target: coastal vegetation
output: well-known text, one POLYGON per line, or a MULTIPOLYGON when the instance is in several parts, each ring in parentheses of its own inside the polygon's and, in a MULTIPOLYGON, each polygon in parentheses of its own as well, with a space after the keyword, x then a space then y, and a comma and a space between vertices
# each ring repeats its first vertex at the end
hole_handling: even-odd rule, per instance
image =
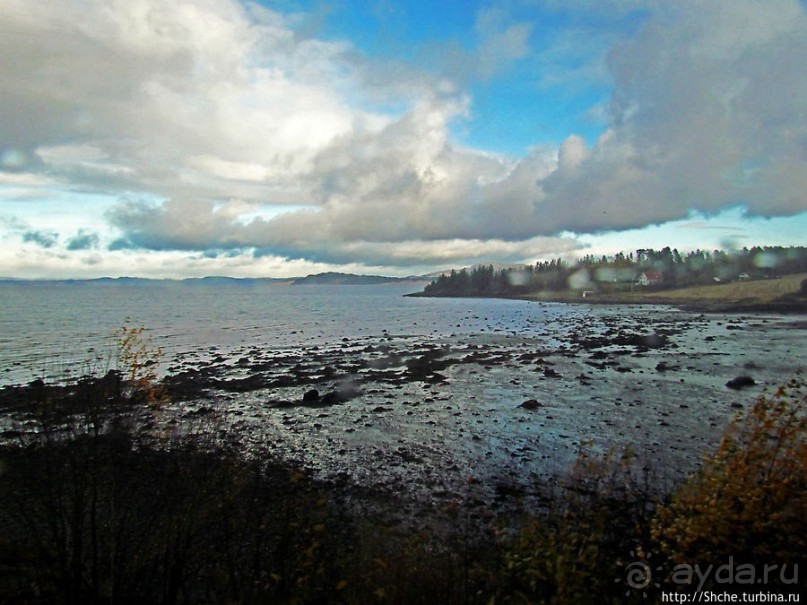
POLYGON ((226 426, 207 416, 179 422, 166 411, 171 391, 154 370, 160 352, 149 344, 142 329, 127 326, 118 333, 120 347, 112 370, 58 386, 39 381, 1 391, 2 416, 9 419, 0 444, 0 601, 7 603, 591 603, 661 602, 661 590, 691 593, 706 588, 742 592, 748 582, 720 583, 720 577, 685 576, 687 566, 737 562, 746 574, 778 566, 765 580, 765 591, 797 592, 805 586, 793 565, 804 564, 807 530, 807 387, 800 376, 763 395, 730 425, 720 445, 690 478, 675 486, 660 485, 654 467, 629 450, 598 452, 583 442, 576 462, 541 508, 524 504, 503 512, 489 509, 476 498, 477 482, 469 477, 466 492, 438 511, 425 506, 411 519, 400 519, 395 495, 313 478, 305 469, 259 448, 247 448, 226 426), (630 574, 638 563, 651 574, 639 579, 630 574))
POLYGON ((807 272, 807 247, 755 247, 729 251, 706 251, 698 250, 684 254, 665 246, 662 250, 641 249, 628 253, 619 253, 613 256, 599 256, 588 255, 574 262, 555 259, 517 268, 509 267, 498 269, 491 265, 482 265, 442 274, 425 287, 423 294, 427 296, 509 296, 541 293, 552 294, 575 294, 578 298, 583 291, 589 294, 626 294, 640 291, 658 293, 683 288, 699 286, 712 286, 731 282, 759 280, 807 272))

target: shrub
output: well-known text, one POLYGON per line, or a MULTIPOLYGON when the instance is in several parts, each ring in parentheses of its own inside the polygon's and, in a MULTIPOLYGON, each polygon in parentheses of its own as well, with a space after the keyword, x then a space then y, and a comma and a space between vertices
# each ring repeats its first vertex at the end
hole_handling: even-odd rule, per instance
POLYGON ((629 451, 598 454, 582 449, 568 480, 564 482, 562 495, 553 501, 551 510, 545 515, 530 515, 520 529, 504 540, 501 554, 502 566, 497 583, 497 602, 516 603, 576 604, 581 603, 625 603, 625 587, 613 580, 623 572, 616 562, 649 539, 649 523, 656 499, 651 490, 647 469, 638 465, 635 456, 629 451))
POLYGON ((159 408, 168 400, 165 388, 158 380, 157 370, 162 357, 162 349, 153 345, 150 339, 146 339, 144 327, 131 327, 128 318, 123 326, 114 334, 117 343, 116 360, 116 369, 131 390, 135 394, 151 408, 159 408))
POLYGON ((663 550, 676 563, 720 563, 730 559, 750 564, 793 563, 802 560, 807 549, 807 398, 804 380, 794 379, 768 396, 761 396, 745 416, 738 416, 729 427, 715 454, 707 458, 701 470, 674 493, 669 503, 659 509, 651 531, 663 550))

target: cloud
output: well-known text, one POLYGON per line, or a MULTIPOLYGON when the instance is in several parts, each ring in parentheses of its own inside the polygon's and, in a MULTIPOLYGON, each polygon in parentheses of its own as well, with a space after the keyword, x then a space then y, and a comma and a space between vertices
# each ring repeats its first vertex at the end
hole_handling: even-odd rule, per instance
POLYGON ((539 205, 551 228, 565 228, 581 232, 634 227, 680 218, 693 209, 711 214, 731 205, 744 204, 752 215, 783 215, 797 213, 807 208, 804 192, 807 181, 807 121, 803 109, 807 96, 807 81, 800 75, 807 60, 807 16, 799 2, 784 0, 766 3, 739 1, 705 3, 690 1, 671 3, 657 13, 635 37, 614 47, 608 60, 615 85, 610 107, 610 128, 589 151, 587 159, 560 168, 540 184, 546 195, 539 205))
POLYGON ((9 0, 0 9, 0 94, 5 108, 0 121, 0 137, 16 153, 4 165, 19 157, 39 157, 48 172, 75 186, 137 190, 213 197, 236 194, 264 199, 274 188, 298 187, 298 177, 307 171, 312 156, 333 137, 363 121, 363 112, 351 112, 337 90, 349 86, 350 72, 340 44, 296 39, 280 15, 227 0, 164 3, 151 0, 87 0, 77 3, 43 2, 37 3, 9 0))
POLYGON ((96 249, 99 245, 100 241, 100 236, 96 233, 89 233, 82 229, 80 229, 76 236, 68 240, 67 246, 67 250, 72 251, 96 249))
MULTIPOLYGON (((801 75, 807 59, 807 16, 797 0, 736 0, 648 2, 613 0, 596 18, 617 20, 643 10, 641 24, 596 36, 582 52, 574 51, 581 30, 556 38, 535 60, 546 69, 533 85, 570 87, 570 75, 590 86, 612 85, 611 102, 595 109, 607 129, 593 145, 572 132, 564 142, 514 158, 461 147, 453 140, 452 130, 470 116, 470 82, 490 78, 514 62, 531 60, 534 23, 513 19, 495 6, 477 13, 472 48, 441 45, 429 67, 371 60, 345 41, 319 40, 298 18, 234 0, 83 0, 76 2, 5 0, 0 6, 0 141, 0 184, 8 183, 19 200, 30 181, 65 190, 117 195, 119 202, 104 215, 117 238, 110 247, 115 253, 232 251, 236 256, 284 257, 314 263, 353 263, 365 266, 404 266, 497 256, 514 259, 566 251, 576 245, 558 234, 630 229, 741 205, 752 215, 786 215, 804 211, 807 186, 807 80, 801 75), (279 215, 271 206, 297 208, 279 215)), ((69 251, 81 252, 107 241, 92 231, 66 239, 69 251)), ((56 239, 32 227, 27 242, 56 246, 56 239)), ((594 3, 582 0, 556 7, 579 15, 594 3)))
POLYGON ((328 271, 345 270, 358 273, 367 272, 382 272, 362 265, 339 267, 313 262, 289 260, 273 255, 256 256, 252 254, 244 254, 209 256, 201 254, 189 254, 183 251, 119 251, 113 252, 79 251, 67 253, 59 250, 34 247, 22 256, 0 247, 0 275, 14 275, 21 278, 40 279, 58 279, 67 276, 74 278, 94 278, 113 275, 175 279, 213 275, 226 275, 236 277, 292 277, 328 271))
POLYGON ((52 248, 58 243, 58 234, 54 232, 36 231, 28 231, 23 234, 23 241, 27 243, 33 243, 43 248, 52 248))
POLYGON ((222 222, 215 205, 196 203, 194 219, 178 220, 189 213, 190 201, 173 200, 156 209, 117 210, 112 221, 139 246, 183 248, 253 246, 296 257, 335 261, 354 259, 349 250, 375 251, 389 263, 394 257, 383 246, 417 241, 428 256, 429 242, 468 241, 522 241, 567 231, 586 233, 635 228, 686 217, 693 209, 708 214, 743 203, 751 214, 770 215, 795 213, 805 209, 807 131, 802 111, 807 92, 799 68, 807 59, 804 11, 795 3, 777 0, 779 11, 762 10, 757 2, 716 3, 706 10, 700 3, 680 2, 659 10, 636 35, 611 49, 609 64, 615 86, 608 114, 608 129, 591 148, 579 136, 571 135, 557 150, 539 149, 518 161, 453 146, 449 136, 451 122, 466 115, 466 101, 461 97, 434 94, 379 127, 348 130, 338 135, 311 157, 307 178, 310 208, 266 220, 256 219, 246 224, 222 222))
POLYGON ((475 28, 481 41, 470 64, 475 66, 478 74, 485 78, 490 78, 503 66, 514 60, 525 57, 530 51, 529 39, 534 26, 528 22, 519 22, 511 23, 507 13, 499 8, 484 8, 477 13, 475 28))
POLYGON ((494 258, 506 262, 531 264, 535 258, 545 256, 564 256, 581 248, 579 243, 570 238, 538 237, 519 241, 460 239, 426 241, 382 242, 378 243, 362 242, 352 242, 338 248, 339 257, 332 258, 332 262, 360 262, 364 259, 370 259, 374 265, 391 266, 415 266, 423 264, 443 266, 450 264, 468 265, 474 263, 487 262, 494 258))
MULTIPOLYGON (((161 203, 130 202, 119 204, 109 213, 109 219, 126 236, 112 243, 111 250, 146 249, 162 251, 178 250, 241 251, 257 250, 259 254, 279 254, 291 259, 302 259, 331 264, 357 263, 369 266, 404 267, 452 262, 475 262, 494 258, 528 262, 537 256, 563 254, 579 247, 572 239, 557 237, 533 237, 516 225, 523 214, 531 212, 531 206, 514 199, 507 214, 484 204, 446 207, 453 190, 451 184, 433 185, 447 190, 433 193, 447 204, 430 204, 431 196, 423 192, 400 196, 398 208, 375 196, 378 192, 372 188, 363 203, 330 203, 319 209, 306 208, 268 218, 257 217, 245 222, 228 210, 229 204, 174 199, 161 203), (509 234, 518 229, 521 237, 500 237, 497 233, 509 234), (451 221, 454 213, 469 217, 466 221, 451 221), (480 216, 484 216, 490 227, 479 229, 480 216)), ((535 164, 525 163, 515 166, 505 178, 476 186, 485 189, 497 189, 499 198, 518 197, 522 179, 532 180, 535 164)), ((410 176, 412 183, 402 187, 411 194, 411 188, 429 187, 416 176, 410 176)), ((400 179, 406 181, 406 171, 402 170, 400 179)))

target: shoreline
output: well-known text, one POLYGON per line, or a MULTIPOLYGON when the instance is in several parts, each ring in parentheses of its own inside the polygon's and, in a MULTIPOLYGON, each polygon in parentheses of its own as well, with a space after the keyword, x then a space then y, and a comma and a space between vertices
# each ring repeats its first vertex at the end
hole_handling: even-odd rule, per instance
POLYGON ((803 278, 804 274, 774 280, 725 284, 661 290, 611 293, 593 292, 584 297, 579 289, 553 292, 542 291, 518 294, 460 295, 433 295, 423 291, 407 294, 408 297, 439 298, 494 298, 577 305, 667 306, 694 313, 768 313, 784 315, 807 314, 807 294, 793 290, 797 281, 803 278))
MULTIPOLYGON (((419 602, 420 596, 402 597, 401 587, 423 586, 423 561, 439 574, 440 587, 459 577, 451 602, 487 603, 512 593, 511 562, 525 560, 532 582, 535 552, 551 566, 587 569, 618 602, 625 593, 615 564, 640 543, 664 554, 636 519, 650 519, 714 450, 732 419, 806 363, 802 343, 807 322, 780 317, 707 316, 664 309, 559 309, 544 305, 507 305, 513 312, 504 322, 492 321, 483 331, 446 336, 378 334, 346 338, 332 344, 277 348, 245 344, 234 350, 208 349, 208 359, 191 352, 172 361, 173 372, 160 383, 170 397, 153 410, 129 396, 118 375, 110 374, 70 387, 51 387, 43 382, 0 390, 0 415, 13 420, 0 435, 15 458, 4 468, 19 510, 43 527, 49 511, 88 484, 83 516, 65 516, 76 530, 56 545, 85 544, 89 562, 96 549, 121 548, 128 570, 140 571, 144 557, 161 587, 164 552, 177 552, 175 534, 151 528, 187 527, 180 555, 194 566, 187 580, 191 596, 201 580, 210 582, 210 595, 232 565, 257 575, 233 576, 246 587, 262 586, 270 601, 311 600, 373 602, 390 593, 394 602, 419 602), (103 402, 113 393, 108 432, 93 436, 97 421, 93 393, 103 402), (48 425, 52 431, 43 438, 37 428, 48 425)), ((5 587, 41 559, 18 557, 10 547, 33 550, 40 536, 18 522, 6 545, 5 587)), ((763 536, 772 544, 784 543, 774 528, 763 536)), ((42 577, 50 577, 53 558, 41 561, 42 577)), ((727 498, 714 503, 732 512, 737 500, 727 498)), ((659 555, 657 568, 673 565, 659 555)))
POLYGON ((807 314, 807 297, 793 297, 782 300, 762 301, 755 299, 721 300, 691 299, 667 296, 661 294, 630 296, 605 294, 590 296, 585 298, 564 296, 542 296, 538 294, 528 294, 511 298, 539 302, 547 302, 572 304, 611 305, 655 306, 670 306, 683 311, 700 313, 769 313, 789 315, 794 314, 807 314))
MULTIPOLYGON (((747 407, 766 387, 773 388, 805 363, 796 342, 807 323, 793 318, 721 317, 637 308, 631 312, 603 308, 542 319, 541 330, 532 330, 530 312, 517 312, 508 322, 492 323, 482 332, 441 337, 385 334, 343 339, 329 346, 314 345, 288 349, 244 345, 233 350, 212 349, 208 358, 189 353, 170 361, 163 383, 171 400, 162 413, 175 427, 209 424, 242 442, 247 452, 259 446, 280 459, 293 461, 322 479, 402 496, 414 516, 424 507, 444 505, 466 489, 469 476, 474 480, 476 499, 495 509, 526 499, 540 500, 572 466, 584 443, 600 452, 629 445, 656 461, 677 480, 695 468, 702 454, 715 446, 714 439, 739 409, 747 407), (732 379, 750 374, 755 383, 741 392, 726 386, 732 379), (776 354, 769 352, 771 334, 776 333, 776 354)), ((32 385, 0 388, 0 410, 15 413, 32 385)), ((25 415, 18 417, 7 429, 25 431, 25 415)))
POLYGON ((693 313, 767 313, 787 315, 807 314, 807 298, 802 297, 789 300, 779 300, 768 302, 762 302, 755 300, 716 300, 710 301, 694 299, 683 299, 661 296, 645 296, 641 297, 605 294, 587 297, 538 293, 518 295, 456 296, 436 296, 418 292, 405 295, 409 297, 424 298, 455 298, 500 299, 561 304, 602 306, 609 305, 642 306, 666 306, 693 313))

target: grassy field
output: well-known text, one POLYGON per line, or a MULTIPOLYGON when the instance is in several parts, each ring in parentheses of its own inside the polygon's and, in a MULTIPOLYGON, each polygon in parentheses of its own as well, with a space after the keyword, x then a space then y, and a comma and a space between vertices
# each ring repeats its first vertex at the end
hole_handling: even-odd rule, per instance
POLYGON ((807 272, 774 279, 767 279, 750 281, 738 281, 729 283, 676 289, 659 292, 637 292, 633 293, 638 299, 647 298, 662 298, 674 301, 710 301, 731 303, 738 302, 769 303, 787 294, 795 293, 799 291, 801 281, 807 278, 807 272))
MULTIPOLYGON (((798 311, 800 307, 807 313, 807 297, 796 297, 803 279, 807 279, 807 272, 773 279, 739 281, 728 283, 655 291, 647 291, 638 286, 634 291, 610 294, 597 294, 584 300, 585 302, 600 303, 653 304, 688 305, 711 307, 746 307, 769 306, 773 308, 787 306, 788 310, 798 311)), ((525 296, 530 299, 563 302, 583 302, 579 291, 569 291, 561 293, 535 293, 525 296)))

